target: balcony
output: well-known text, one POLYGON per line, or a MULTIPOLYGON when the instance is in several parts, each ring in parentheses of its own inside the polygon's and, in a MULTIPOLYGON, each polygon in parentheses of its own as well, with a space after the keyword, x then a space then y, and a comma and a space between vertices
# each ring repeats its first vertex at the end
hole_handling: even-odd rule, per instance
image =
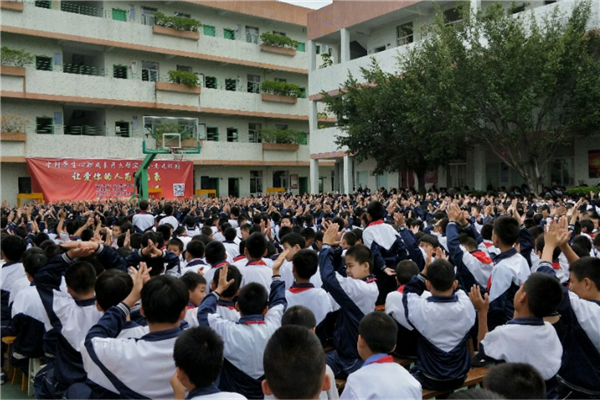
POLYGON ((12 0, 10 1, 0 1, 0 9, 14 11, 18 12, 22 12, 24 10, 24 6, 22 0, 12 0))

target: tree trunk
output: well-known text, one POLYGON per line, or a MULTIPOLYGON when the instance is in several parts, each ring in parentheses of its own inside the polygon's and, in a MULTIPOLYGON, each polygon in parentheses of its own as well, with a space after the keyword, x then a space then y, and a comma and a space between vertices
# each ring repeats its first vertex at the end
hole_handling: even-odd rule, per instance
POLYGON ((425 171, 417 170, 415 172, 418 182, 418 191, 421 195, 426 193, 425 182, 425 171))

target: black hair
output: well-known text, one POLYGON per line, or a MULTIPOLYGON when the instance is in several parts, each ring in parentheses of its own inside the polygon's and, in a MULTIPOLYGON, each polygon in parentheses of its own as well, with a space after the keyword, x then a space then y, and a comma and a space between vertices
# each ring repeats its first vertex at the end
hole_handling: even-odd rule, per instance
POLYGON ((592 241, 587 236, 579 235, 574 238, 573 243, 573 244, 577 244, 579 245, 588 251, 588 255, 591 252, 592 248, 592 241))
POLYGON ((468 249, 477 249, 478 245, 477 246, 477 241, 472 237, 466 234, 460 234, 459 237, 460 244, 467 248, 468 249))
POLYGON ((494 226, 492 223, 487 223, 482 226, 480 234, 484 240, 490 240, 493 238, 492 237, 494 226))
POLYGON ((189 301, 189 294, 186 285, 181 281, 171 276, 165 275, 160 275, 149 280, 142 288, 141 295, 142 307, 146 318, 149 323, 176 323, 189 301))
POLYGON ((454 267, 450 262, 444 259, 437 259, 428 266, 427 271, 427 279, 431 284, 435 290, 442 292, 447 291, 451 289, 455 280, 455 276, 454 267))
POLYGON ((549 316, 557 309, 563 298, 563 294, 562 287, 559 281, 554 277, 544 273, 532 273, 524 283, 523 291, 527 294, 528 306, 530 312, 536 317, 541 318, 549 316))
POLYGON ((590 220, 581 220, 579 222, 582 229, 583 231, 583 228, 586 228, 586 232, 584 233, 592 233, 594 226, 593 222, 590 220))
MULTIPOLYGON (((241 284, 242 279, 242 275, 239 269, 234 265, 229 264, 228 266, 227 281, 234 280, 234 283, 231 285, 224 291, 220 295, 225 298, 230 298, 234 297, 237 293, 241 284)), ((223 268, 218 268, 215 272, 213 279, 215 286, 219 280, 220 274, 223 268)))
POLYGON ((395 321, 386 313, 376 311, 368 314, 361 319, 358 330, 360 335, 370 350, 374 353, 379 353, 388 354, 393 351, 396 345, 396 341, 398 332, 398 327, 395 321))
POLYGON ((342 238, 342 240, 346 242, 347 245, 351 247, 355 245, 356 243, 356 235, 351 231, 347 231, 349 232, 345 232, 342 238))
POLYGON ((92 264, 86 261, 76 261, 67 268, 65 275, 65 280, 68 287, 76 293, 82 295, 86 294, 94 290, 94 287, 96 279, 96 270, 92 264))
POLYGON ((46 241, 45 241, 40 244, 40 248, 44 251, 48 260, 50 260, 57 255, 61 254, 63 252, 62 248, 53 241, 52 240, 48 240, 46 241))
POLYGON ((324 235, 323 231, 317 231, 315 235, 315 242, 322 242, 324 237, 324 235))
POLYGON ((121 257, 126 258, 130 255, 132 251, 127 248, 123 247, 120 247, 116 249, 116 251, 121 257))
POLYGON ((159 235, 159 239, 162 238, 163 243, 168 242, 171 238, 171 231, 173 227, 170 223, 165 223, 158 226, 157 225, 156 232, 158 237, 159 235))
POLYGON ((431 244, 434 248, 436 248, 440 246, 439 240, 435 236, 428 234, 423 234, 423 235, 419 237, 419 243, 422 242, 431 244))
POLYGON ((144 233, 141 238, 141 247, 147 247, 150 240, 151 241, 158 247, 158 243, 159 239, 157 234, 151 231, 144 233))
POLYGON ((128 231, 132 231, 129 233, 133 233, 133 225, 129 222, 124 222, 120 225, 121 233, 125 233, 128 231))
POLYGON ((287 227, 287 226, 285 227, 280 227, 278 234, 279 238, 282 238, 288 235, 289 234, 293 233, 293 229, 291 227, 287 227))
POLYGON ((142 247, 141 246, 143 235, 139 233, 132 233, 130 236, 130 245, 132 249, 139 249, 142 247))
POLYGON ((235 217, 239 217, 240 213, 240 211, 239 207, 235 206, 234 206, 230 208, 230 214, 234 216, 235 217))
POLYGON ((312 329, 316 327, 316 319, 314 313, 308 308, 304 306, 299 305, 288 308, 282 317, 281 326, 291 325, 295 325, 302 326, 309 329, 312 329))
POLYGON ((385 212, 385 208, 381 202, 377 201, 372 201, 368 204, 367 208, 367 212, 371 217, 373 221, 379 220, 383 218, 385 212))
POLYGON ((206 285, 207 283, 206 279, 201 275, 197 273, 193 272, 187 272, 179 278, 186 286, 188 291, 194 291, 197 287, 197 286, 202 284, 206 285))
POLYGON ((175 238, 170 240, 169 240, 167 244, 167 247, 171 245, 177 246, 178 247, 180 252, 183 252, 184 243, 179 239, 175 238))
POLYGON ((183 225, 179 225, 174 231, 177 236, 183 236, 186 231, 186 227, 182 224, 183 225))
POLYGON ((446 233, 446 229, 449 222, 449 219, 444 217, 445 218, 440 219, 438 223, 439 227, 440 227, 443 234, 444 234, 446 233))
POLYGON ((262 231, 261 226, 257 224, 255 224, 250 227, 249 232, 250 235, 256 233, 261 233, 262 231))
POLYGON ((167 215, 165 216, 169 216, 173 214, 174 209, 172 205, 173 204, 167 203, 163 208, 163 212, 167 215))
POLYGON ((495 392, 503 396, 507 399, 546 399, 546 388, 544 379, 541 375, 534 367, 529 364, 521 363, 505 363, 491 367, 488 371, 483 380, 482 385, 485 389, 495 392))
POLYGON ((292 262, 296 272, 299 278, 304 279, 309 279, 317 272, 318 266, 318 257, 317 253, 313 250, 309 249, 302 249, 296 253, 293 257, 292 262))
POLYGON ((544 231, 541 227, 537 226, 532 226, 534 227, 528 228, 528 231, 530 235, 531 235, 533 240, 536 240, 537 238, 538 237, 544 233, 544 231))
POLYGON ((342 218, 338 216, 337 216, 333 218, 332 221, 334 224, 338 224, 338 232, 344 229, 345 227, 345 220, 342 218))
POLYGON ((314 222, 314 217, 310 214, 305 214, 304 217, 305 222, 307 226, 307 227, 311 227, 314 222))
POLYGON ((86 228, 88 229, 85 229, 81 232, 80 237, 81 241, 86 242, 91 240, 94 236, 94 231, 90 228, 86 228))
POLYGON ((133 280, 126 272, 116 269, 109 269, 100 274, 96 280, 94 287, 97 303, 102 310, 107 311, 110 307, 115 306, 125 299, 129 294, 133 288, 133 280))
POLYGON ((250 257, 254 259, 261 259, 267 248, 267 243, 265 238, 262 234, 258 233, 253 233, 247 238, 246 243, 246 249, 250 257))
POLYGON ((313 399, 321 392, 325 371, 325 354, 317 336, 308 329, 301 326, 288 325, 280 328, 273 334, 266 346, 263 359, 265 378, 270 389, 276 398, 283 399, 313 399))
POLYGON ((139 204, 139 206, 140 210, 145 211, 147 211, 149 206, 149 204, 148 200, 141 200, 139 204))
POLYGON ((372 273, 373 271, 373 267, 374 263, 371 251, 367 246, 363 245, 356 245, 349 248, 346 252, 345 257, 349 256, 356 260, 357 263, 361 264, 365 263, 365 262, 369 264, 369 272, 372 273))
POLYGON ((305 240, 305 242, 311 239, 315 240, 314 239, 316 235, 316 233, 313 228, 308 227, 303 229, 302 229, 300 233, 303 237, 305 240))
POLYGON ((227 241, 232 241, 236 238, 237 234, 237 230, 231 226, 224 230, 224 236, 227 241))
POLYGON ((505 216, 497 219, 494 223, 494 233, 499 240, 506 246, 512 246, 518 239, 520 235, 520 229, 518 221, 512 217, 505 216))
POLYGON ((187 215, 185 219, 184 220, 184 225, 188 228, 194 228, 196 225, 196 219, 195 217, 191 215, 187 215))
POLYGON ((252 226, 248 223, 246 223, 242 225, 241 224, 240 229, 242 231, 250 231, 251 227, 252 226))
POLYGON ((213 235, 213 231, 211 227, 206 225, 202 227, 201 232, 202 234, 211 237, 209 236, 213 235))
POLYGON ((188 244, 186 248, 186 252, 192 256, 194 258, 202 258, 204 257, 205 249, 204 243, 200 240, 196 240, 192 239, 188 244))
POLYGON ((176 367, 180 368, 185 373, 192 384, 197 388, 201 388, 213 385, 220 373, 223 362, 223 358, 224 344, 222 338, 210 327, 199 326, 183 331, 178 337, 174 345, 173 352, 173 357, 176 367))
MULTIPOLYGON (((283 219, 288 219, 292 225, 293 223, 293 217, 291 215, 287 214, 283 216, 282 216, 279 221, 280 225, 283 219)), ((276 221, 274 220, 274 222, 278 222, 276 221)))
POLYGON ((587 256, 579 259, 570 265, 570 272, 575 276, 578 281, 580 281, 586 278, 590 279, 596 286, 596 290, 600 290, 600 260, 599 258, 587 256))
POLYGON ((226 256, 226 250, 224 246, 221 242, 217 241, 211 241, 206 245, 205 250, 205 256, 206 260, 209 264, 213 265, 221 261, 225 260, 226 256))
POLYGON ((256 282, 252 282, 245 285, 240 292, 238 298, 237 302, 242 316, 262 314, 265 308, 268 304, 268 294, 266 288, 262 285, 256 282))
POLYGON ((492 391, 480 388, 470 388, 472 389, 463 390, 455 392, 449 395, 447 399, 453 399, 476 400, 501 400, 506 398, 492 391))
POLYGON ((22 260, 25 271, 28 274, 33 278, 37 272, 48 263, 48 259, 45 252, 40 248, 34 247, 27 250, 23 253, 22 260))
POLYGON ((2 239, 1 245, 2 251, 7 259, 14 262, 21 260, 21 258, 26 250, 26 243, 24 239, 19 236, 15 235, 11 235, 2 239))
POLYGON ((41 243, 47 240, 49 240, 49 236, 46 233, 40 232, 34 236, 33 241, 34 245, 37 247, 39 247, 41 243))
POLYGON ((413 276, 418 275, 420 271, 417 265, 414 261, 410 260, 403 260, 398 263, 396 270, 396 277, 401 286, 402 285, 407 284, 411 280, 413 276))
POLYGON ((281 244, 283 244, 287 243, 290 247, 294 247, 295 245, 299 245, 300 248, 303 249, 306 247, 306 242, 304 238, 301 234, 295 233, 290 233, 286 235, 281 237, 281 244))
POLYGON ((362 229, 357 228, 352 230, 352 233, 354 233, 356 238, 356 243, 358 243, 360 241, 362 244, 363 238, 363 233, 362 229))
MULTIPOLYGON (((535 250, 542 253, 545 246, 545 236, 542 234, 537 237, 535 241, 535 250)), ((561 253, 561 251, 560 247, 556 247, 553 251, 552 259, 556 261, 559 257, 561 253)))

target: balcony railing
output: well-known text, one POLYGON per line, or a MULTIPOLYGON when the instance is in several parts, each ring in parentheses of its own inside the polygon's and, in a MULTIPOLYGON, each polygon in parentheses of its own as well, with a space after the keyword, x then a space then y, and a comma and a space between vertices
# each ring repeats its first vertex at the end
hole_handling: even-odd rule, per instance
POLYGON ((66 73, 86 75, 99 76, 105 76, 104 68, 98 68, 93 66, 85 65, 63 64, 63 72, 66 73))
POLYGON ((106 131, 104 127, 93 126, 87 125, 71 125, 69 126, 65 126, 64 133, 66 135, 78 135, 99 136, 106 136, 106 131))
POLYGON ((97 17, 103 17, 103 11, 101 8, 97 8, 92 6, 69 2, 65 1, 61 1, 61 11, 97 17))

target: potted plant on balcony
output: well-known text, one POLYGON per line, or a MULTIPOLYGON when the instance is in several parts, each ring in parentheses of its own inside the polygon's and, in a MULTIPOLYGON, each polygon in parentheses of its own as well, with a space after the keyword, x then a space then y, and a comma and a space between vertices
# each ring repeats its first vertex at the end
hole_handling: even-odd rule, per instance
POLYGON ((29 121, 25 119, 18 115, 10 114, 1 116, 1 141, 25 141, 26 137, 25 128, 29 121))
POLYGON ((198 76, 191 72, 172 70, 168 72, 169 82, 156 82, 156 89, 160 90, 185 93, 200 94, 201 90, 198 76))
POLYGON ((300 95, 301 91, 299 86, 291 83, 274 81, 266 81, 261 84, 262 97, 262 101, 287 103, 292 104, 297 104, 297 97, 300 95))
POLYGON ((266 32, 260 35, 261 42, 260 49, 264 52, 268 52, 292 56, 295 56, 296 52, 296 48, 299 42, 285 36, 268 32, 266 32))
POLYGON ((0 55, 1 73, 2 75, 17 76, 25 76, 26 74, 25 66, 34 63, 34 56, 23 49, 22 50, 12 49, 2 46, 0 55))
POLYGON ((266 128, 261 130, 260 134, 263 150, 274 150, 297 151, 299 148, 299 143, 302 132, 297 130, 291 129, 266 128))
POLYGON ((199 40, 199 30, 202 25, 199 21, 192 18, 173 16, 167 16, 162 13, 158 12, 154 14, 155 20, 155 24, 153 27, 153 33, 158 34, 194 40, 199 40))

